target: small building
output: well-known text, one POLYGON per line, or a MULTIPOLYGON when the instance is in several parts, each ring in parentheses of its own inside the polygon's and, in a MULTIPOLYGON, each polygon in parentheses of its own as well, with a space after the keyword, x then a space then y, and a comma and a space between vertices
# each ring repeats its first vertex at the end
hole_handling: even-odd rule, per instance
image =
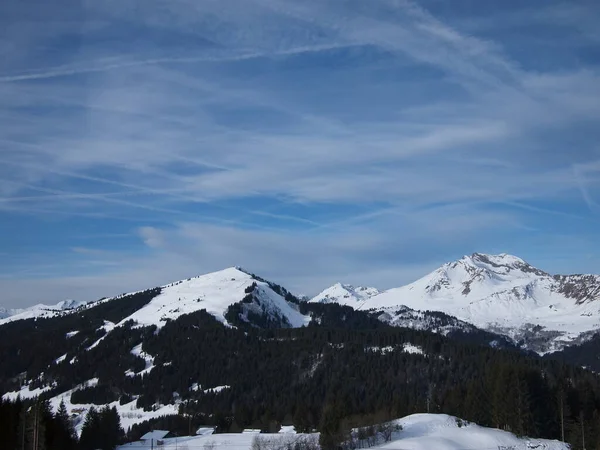
POLYGON ((166 430, 152 430, 141 437, 142 442, 147 445, 149 444, 151 448, 162 446, 164 442, 162 441, 166 438, 172 437, 171 432, 166 430))
POLYGON ((205 436, 214 434, 215 428, 214 426, 202 425, 196 430, 196 435, 199 436, 205 436))

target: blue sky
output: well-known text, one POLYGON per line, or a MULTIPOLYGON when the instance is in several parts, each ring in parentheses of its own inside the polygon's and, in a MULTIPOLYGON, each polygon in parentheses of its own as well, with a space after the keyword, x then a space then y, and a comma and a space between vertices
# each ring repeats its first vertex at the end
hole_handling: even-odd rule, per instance
POLYGON ((172 0, 37 1, 4 0, 0 12, 0 305, 15 307, 70 298, 87 299, 153 286, 237 264, 307 295, 338 281, 388 288, 408 283, 445 262, 476 251, 513 253, 546 270, 561 273, 600 272, 600 32, 597 27, 600 5, 592 1, 504 1, 500 2, 372 0, 172 0))

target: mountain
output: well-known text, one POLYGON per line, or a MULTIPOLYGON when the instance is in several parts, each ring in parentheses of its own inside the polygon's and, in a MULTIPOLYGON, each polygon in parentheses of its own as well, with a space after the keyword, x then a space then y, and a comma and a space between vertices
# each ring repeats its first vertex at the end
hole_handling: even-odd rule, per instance
POLYGON ((2 307, 0 307, 0 320, 19 313, 19 312, 24 311, 21 309, 10 309, 2 307))
POLYGON ((370 298, 380 293, 378 289, 371 287, 354 286, 347 284, 336 283, 336 284, 326 289, 313 298, 309 300, 310 302, 321 303, 329 303, 331 302, 340 304, 350 306, 356 309, 361 309, 361 306, 370 298))
POLYGON ((280 287, 245 272, 238 268, 229 268, 220 271, 180 281, 161 287, 161 293, 144 306, 132 314, 122 319, 121 324, 131 320, 139 326, 156 325, 159 329, 169 320, 203 309, 221 322, 231 325, 239 324, 240 321, 250 323, 253 317, 264 315, 270 319, 280 321, 283 327, 298 327, 308 323, 310 319, 299 313, 297 306, 285 299, 286 292, 282 292, 280 287), (227 314, 229 308, 240 301, 239 316, 232 316, 227 314))
MULTIPOLYGON (((518 257, 505 254, 493 255, 475 253, 445 265, 409 285, 385 291, 364 300, 359 307, 364 310, 387 310, 405 307, 420 311, 439 311, 482 329, 504 335, 524 348, 543 354, 562 349, 567 345, 584 342, 592 337, 600 327, 600 275, 551 275, 532 266, 518 257)), ((323 298, 316 298, 311 301, 323 301, 323 298)), ((341 303, 346 304, 345 299, 340 299, 341 303)))
MULTIPOLYGON (((79 305, 66 303, 54 309, 40 308, 30 311, 31 317, 5 321, 0 326, 0 424, 6 423, 1 414, 14 407, 26 411, 39 396, 55 411, 62 402, 79 433, 90 409, 106 406, 116 409, 131 441, 152 429, 169 429, 181 434, 208 424, 220 432, 233 432, 245 428, 277 430, 280 424, 296 426, 298 430, 327 432, 327 424, 342 421, 347 427, 367 425, 427 410, 459 416, 480 424, 551 439, 558 437, 557 418, 560 392, 569 400, 567 439, 576 442, 581 409, 591 436, 600 436, 597 419, 600 409, 600 377, 580 367, 567 367, 552 360, 513 349, 503 337, 441 312, 419 310, 404 306, 371 307, 371 302, 388 291, 368 297, 365 289, 341 287, 350 293, 364 293, 363 299, 345 299, 359 304, 359 310, 336 302, 303 302, 283 287, 235 267, 162 286, 79 305)), ((7 427, 18 443, 17 427, 7 427)))
POLYGON ((31 307, 19 309, 12 309, 0 308, 0 325, 16 320, 20 320, 32 318, 51 317, 63 314, 67 314, 74 311, 78 308, 87 304, 88 302, 72 300, 65 300, 53 305, 38 304, 31 307))
MULTIPOLYGON (((289 293, 279 286, 251 275, 238 268, 229 268, 220 271, 176 282, 160 287, 160 294, 131 314, 123 318, 116 324, 111 322, 111 326, 119 326, 131 320, 139 326, 156 325, 159 329, 169 320, 173 320, 182 315, 204 309, 221 322, 231 324, 225 316, 230 306, 242 301, 244 306, 239 308, 240 317, 230 317, 231 322, 250 322, 253 317, 265 315, 272 320, 282 321, 282 326, 299 327, 310 320, 298 312, 297 307, 283 298, 289 293)), ((115 301, 136 294, 132 293, 88 303, 69 300, 50 306, 40 304, 26 309, 9 311, 6 318, 0 320, 0 325, 18 320, 54 317, 73 313, 100 303, 115 301)))

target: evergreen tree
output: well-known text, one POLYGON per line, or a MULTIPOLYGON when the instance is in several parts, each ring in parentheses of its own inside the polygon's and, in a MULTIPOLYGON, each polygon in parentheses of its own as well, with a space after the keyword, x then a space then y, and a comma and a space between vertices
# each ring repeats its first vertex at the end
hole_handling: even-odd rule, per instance
POLYGON ((48 450, 72 450, 76 449, 77 439, 75 431, 68 414, 64 401, 61 402, 57 411, 53 418, 52 425, 53 433, 49 436, 48 443, 48 450))
POLYGON ((515 370, 513 372, 512 383, 514 394, 514 412, 512 416, 514 425, 513 427, 515 434, 522 436, 526 435, 532 430, 531 410, 529 390, 525 379, 522 374, 515 370))
POLYGON ((103 431, 101 427, 100 415, 94 407, 91 407, 87 414, 82 428, 79 446, 80 450, 94 450, 98 448, 98 444, 102 439, 103 431))
POLYGON ((342 427, 342 416, 340 408, 334 403, 325 406, 321 418, 319 442, 322 449, 325 450, 333 450, 338 449, 345 440, 346 434, 342 427))
POLYGON ((100 415, 100 424, 103 436, 101 442, 101 446, 98 447, 104 450, 113 450, 117 445, 123 441, 124 435, 124 431, 120 424, 120 418, 118 413, 116 407, 109 408, 108 406, 101 410, 100 415))
POLYGON ((28 410, 25 416, 25 440, 25 450, 46 450, 46 429, 48 413, 48 406, 46 402, 36 401, 28 410))
POLYGON ((509 392, 510 375, 508 367, 502 365, 494 369, 491 376, 492 394, 492 417, 493 425, 497 428, 508 430, 510 429, 509 421, 512 410, 511 399, 509 392))

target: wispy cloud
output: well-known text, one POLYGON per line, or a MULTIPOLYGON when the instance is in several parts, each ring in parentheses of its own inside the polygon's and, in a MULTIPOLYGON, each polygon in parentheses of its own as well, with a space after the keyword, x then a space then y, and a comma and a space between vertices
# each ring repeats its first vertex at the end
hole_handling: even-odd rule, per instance
MULTIPOLYGON (((173 277, 240 263, 310 290, 343 275, 372 274, 365 280, 390 285, 406 280, 391 275, 390 266, 407 274, 456 254, 523 241, 530 231, 556 233, 545 217, 551 213, 558 222, 578 217, 590 227, 584 231, 593 239, 598 210, 598 161, 600 72, 597 62, 584 51, 596 42, 592 28, 573 18, 585 15, 586 7, 551 3, 530 15, 506 8, 493 13, 502 23, 491 23, 485 6, 460 7, 448 14, 431 2, 392 1, 360 2, 265 0, 108 2, 83 2, 80 9, 26 8, 12 1, 2 15, 0 82, 0 214, 11 224, 33 224, 27 241, 7 243, 10 254, 21 253, 46 235, 57 244, 43 247, 57 259, 81 246, 69 240, 64 222, 75 219, 78 235, 127 234, 134 227, 142 231, 120 252, 104 255, 104 262, 121 261, 150 285, 163 258, 173 261, 173 277), (539 52, 538 38, 525 25, 530 22, 567 35, 570 45, 550 53, 539 52), (501 24, 524 30, 517 48, 501 24), (288 279, 281 269, 292 259, 297 279, 288 279), (555 14, 566 7, 568 15, 555 14)), ((65 265, 63 279, 86 274, 75 265, 65 265)), ((100 261, 96 255, 78 252, 78 260, 100 261)), ((113 271, 96 269, 98 278, 116 276, 113 271)))

